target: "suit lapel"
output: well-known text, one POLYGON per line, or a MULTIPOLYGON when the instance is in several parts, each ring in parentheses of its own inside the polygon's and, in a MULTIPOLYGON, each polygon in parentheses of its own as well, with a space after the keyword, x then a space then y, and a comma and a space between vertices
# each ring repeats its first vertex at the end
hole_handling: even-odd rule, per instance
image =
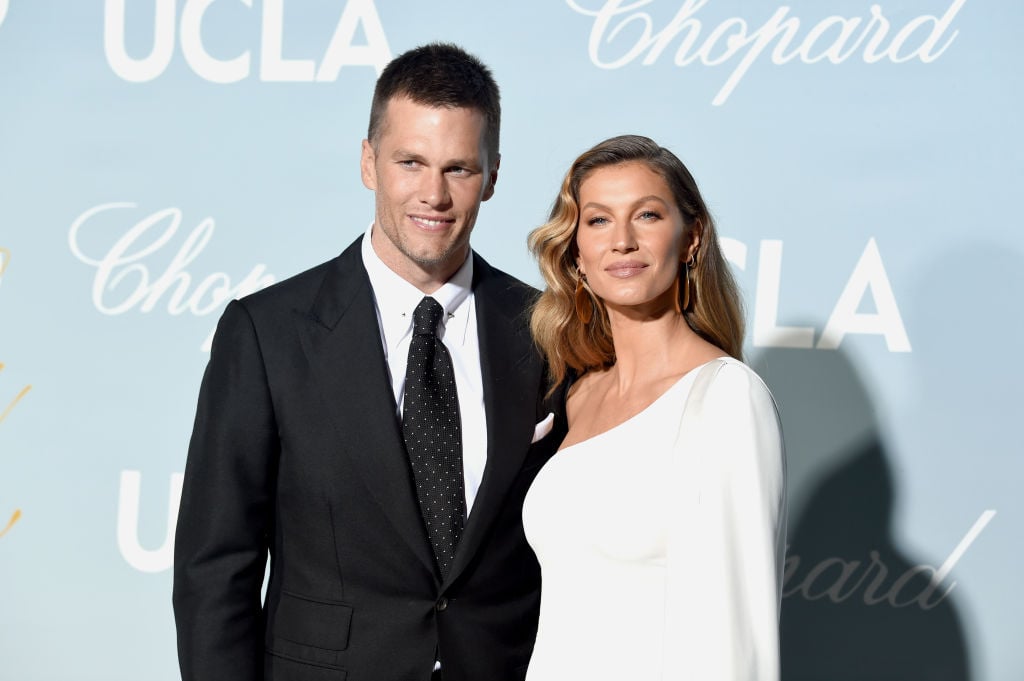
POLYGON ((360 247, 361 239, 356 239, 332 264, 305 323, 302 340, 310 365, 316 368, 317 381, 337 432, 337 437, 373 497, 412 550, 433 574, 433 558, 410 480, 409 467, 396 415, 396 406, 381 341, 372 290, 362 261, 360 247))
POLYGON ((499 275, 480 257, 474 253, 474 301, 476 309, 487 429, 487 460, 482 481, 445 585, 455 580, 473 557, 498 513, 528 451, 535 423, 537 391, 540 380, 540 370, 524 315, 521 292, 509 290, 510 279, 499 275))

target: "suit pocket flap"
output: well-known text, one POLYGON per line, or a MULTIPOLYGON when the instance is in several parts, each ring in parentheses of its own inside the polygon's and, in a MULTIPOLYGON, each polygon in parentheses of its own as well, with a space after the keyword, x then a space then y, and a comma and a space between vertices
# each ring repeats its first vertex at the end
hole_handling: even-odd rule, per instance
POLYGON ((343 650, 347 649, 352 613, 352 608, 344 603, 312 599, 283 591, 276 613, 273 636, 297 643, 328 650, 343 650))

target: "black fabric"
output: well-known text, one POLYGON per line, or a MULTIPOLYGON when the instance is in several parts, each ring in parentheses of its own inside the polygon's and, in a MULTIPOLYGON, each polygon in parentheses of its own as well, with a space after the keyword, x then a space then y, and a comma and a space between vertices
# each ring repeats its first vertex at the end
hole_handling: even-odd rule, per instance
POLYGON ((462 533, 465 511, 465 498, 462 453, 461 421, 453 365, 448 350, 436 335, 444 310, 436 300, 428 296, 423 298, 413 314, 414 331, 409 348, 403 414, 403 434, 423 519, 441 577, 447 576, 454 558, 455 550, 462 533))
POLYGON ((266 681, 426 681, 436 660, 443 660, 445 681, 521 681, 536 635, 541 574, 522 531, 522 500, 538 469, 553 455, 567 428, 561 412, 538 399, 546 390, 542 362, 529 334, 526 314, 537 293, 474 256, 473 294, 478 330, 488 446, 485 472, 447 577, 439 578, 417 500, 370 286, 357 241, 335 260, 228 305, 218 327, 200 395, 185 475, 175 541, 174 602, 182 680, 259 679, 266 681), (554 410, 556 425, 548 436, 531 445, 535 426, 554 410), (268 553, 273 557, 262 600, 268 553))

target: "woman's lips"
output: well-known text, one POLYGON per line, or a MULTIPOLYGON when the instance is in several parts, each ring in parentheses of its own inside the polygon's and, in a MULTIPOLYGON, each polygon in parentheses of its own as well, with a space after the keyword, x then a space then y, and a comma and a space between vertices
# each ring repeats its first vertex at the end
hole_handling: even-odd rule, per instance
POLYGON ((623 262, 610 265, 605 270, 610 276, 618 278, 628 278, 637 275, 647 268, 647 264, 640 262, 634 262, 623 262))

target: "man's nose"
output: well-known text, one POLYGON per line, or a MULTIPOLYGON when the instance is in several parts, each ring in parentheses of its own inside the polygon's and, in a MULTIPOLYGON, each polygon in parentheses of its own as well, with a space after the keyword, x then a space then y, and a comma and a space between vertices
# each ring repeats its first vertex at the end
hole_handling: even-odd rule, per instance
POLYGON ((424 174, 424 177, 420 187, 420 201, 436 209, 443 209, 449 207, 451 198, 446 177, 443 172, 429 172, 424 174))

